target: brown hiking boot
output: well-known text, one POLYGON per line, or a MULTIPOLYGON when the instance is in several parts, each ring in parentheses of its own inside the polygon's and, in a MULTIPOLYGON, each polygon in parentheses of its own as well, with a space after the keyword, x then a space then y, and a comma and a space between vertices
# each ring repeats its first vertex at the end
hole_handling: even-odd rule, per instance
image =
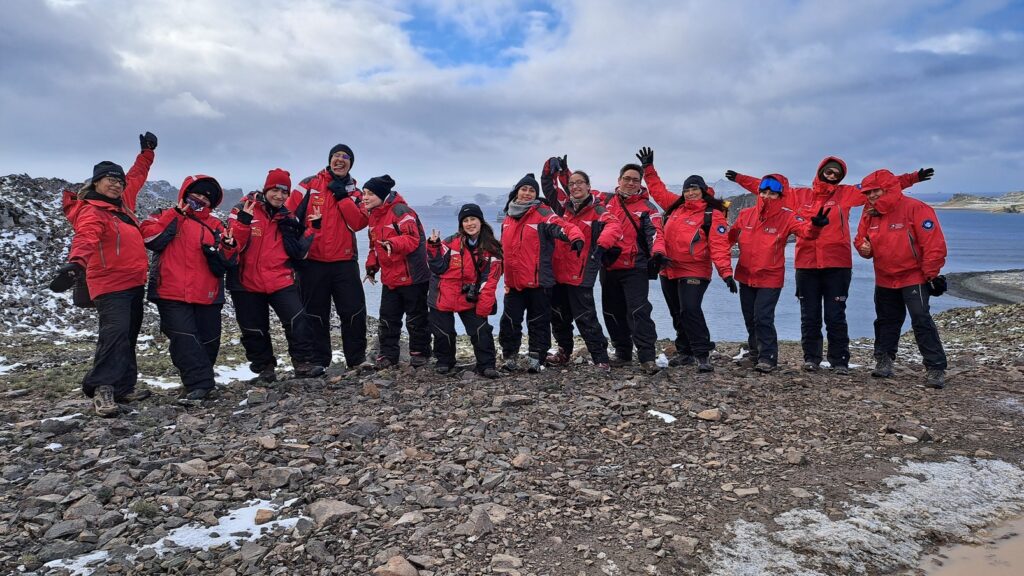
POLYGON ((117 403, 114 398, 113 386, 100 386, 94 391, 93 403, 96 414, 101 417, 112 417, 117 415, 120 410, 117 403))
POLYGON ((316 378, 324 375, 325 368, 316 364, 306 363, 298 363, 294 365, 294 374, 295 378, 316 378))
POLYGON ((561 366, 566 365, 569 361, 569 355, 564 348, 559 347, 556 353, 551 353, 546 356, 546 364, 554 366, 561 366))
POLYGON ((662 370, 654 361, 644 361, 646 362, 641 362, 640 366, 641 370, 648 374, 656 374, 662 370))

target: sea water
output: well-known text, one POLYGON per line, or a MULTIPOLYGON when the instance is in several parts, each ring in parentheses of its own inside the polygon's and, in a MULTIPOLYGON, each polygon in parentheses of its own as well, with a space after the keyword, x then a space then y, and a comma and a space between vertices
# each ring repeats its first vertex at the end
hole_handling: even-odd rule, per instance
MULTIPOLYGON (((947 242, 948 253, 944 273, 994 270, 1024 267, 1024 235, 1020 231, 1024 225, 1024 215, 952 210, 938 210, 938 217, 947 242)), ((716 274, 705 296, 703 308, 713 340, 725 341, 746 341, 746 336, 738 296, 729 292, 726 286, 716 274)), ((874 307, 873 303, 874 275, 871 261, 853 254, 854 266, 847 308, 850 338, 873 337, 874 307)), ((776 327, 780 340, 800 340, 799 303, 795 295, 795 282, 793 264, 795 246, 791 242, 786 249, 787 260, 785 286, 776 311, 776 327)), ((434 227, 445 237, 457 231, 457 207, 414 206, 428 236, 434 227)), ((650 282, 650 299, 659 338, 674 338, 670 315, 661 292, 660 283, 656 280, 650 282)), ((980 304, 946 294, 930 300, 933 313, 955 307, 976 306, 980 304)), ((369 314, 375 316, 379 308, 380 286, 364 283, 369 314)), ((365 262, 368 239, 365 230, 358 233, 360 266, 365 262)), ((486 216, 496 235, 500 237, 500 224, 496 219, 497 209, 485 209, 486 216)), ((850 217, 850 227, 855 230, 860 217, 860 209, 854 209, 850 217)), ((502 306, 503 284, 498 289, 499 318, 502 306)), ((595 287, 595 297, 600 309, 600 282, 595 287)), ((903 330, 910 327, 909 316, 903 330)))

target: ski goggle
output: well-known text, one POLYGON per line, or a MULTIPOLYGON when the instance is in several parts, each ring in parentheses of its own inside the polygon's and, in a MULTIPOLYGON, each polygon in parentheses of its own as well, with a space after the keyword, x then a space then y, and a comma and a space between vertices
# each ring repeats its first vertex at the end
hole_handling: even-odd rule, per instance
POLYGON ((775 193, 781 194, 783 190, 782 183, 777 180, 773 178, 765 178, 761 180, 759 187, 759 192, 769 191, 775 193))

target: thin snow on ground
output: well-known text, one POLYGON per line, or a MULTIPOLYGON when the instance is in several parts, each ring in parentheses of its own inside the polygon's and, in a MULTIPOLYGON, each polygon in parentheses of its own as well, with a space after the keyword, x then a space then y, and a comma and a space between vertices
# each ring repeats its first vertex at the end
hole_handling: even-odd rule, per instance
POLYGON ((670 424, 676 421, 677 418, 669 414, 657 411, 658 410, 649 409, 647 413, 650 415, 661 419, 665 422, 670 424))
POLYGON ((665 368, 669 366, 669 360, 663 352, 655 360, 656 365, 661 368, 665 368))
POLYGON ((256 377, 258 375, 251 371, 248 364, 240 364, 234 367, 224 366, 218 366, 214 368, 215 374, 215 383, 223 385, 227 385, 234 381, 246 381, 256 377))
POLYGON ((741 360, 749 354, 749 350, 745 348, 741 348, 739 352, 736 356, 732 356, 731 358, 738 361, 741 360))
POLYGON ((78 417, 82 417, 84 415, 81 413, 75 413, 71 414, 57 417, 52 417, 46 418, 42 420, 43 422, 52 420, 55 421, 67 421, 78 417))
POLYGON ((143 377, 140 373, 139 380, 150 387, 164 390, 178 388, 182 386, 180 380, 171 380, 159 377, 151 378, 143 377))
POLYGON ((50 443, 44 447, 44 449, 55 452, 63 448, 63 445, 59 443, 50 443))
POLYGON ((16 363, 8 365, 4 364, 7 360, 7 358, 3 356, 0 356, 0 375, 4 375, 15 370, 15 369, 23 365, 21 363, 16 363))
MULTIPOLYGON (((275 511, 292 506, 297 500, 293 499, 281 505, 274 504, 268 500, 251 501, 248 506, 232 511, 227 515, 219 519, 219 524, 212 526, 186 525, 171 531, 163 538, 152 544, 138 547, 136 554, 149 547, 160 555, 180 552, 184 549, 205 550, 226 544, 236 549, 240 547, 240 542, 255 540, 264 534, 279 528, 287 530, 294 527, 300 517, 272 521, 261 525, 255 524, 255 515, 260 508, 275 511)), ((46 568, 61 568, 69 570, 72 575, 81 576, 91 574, 93 570, 109 558, 109 553, 105 551, 98 551, 72 558, 54 560, 44 564, 46 568)), ((132 554, 129 559, 136 557, 132 554)))
POLYGON ((764 525, 740 520, 732 524, 734 539, 727 544, 719 543, 713 546, 713 557, 709 560, 710 574, 717 576, 779 575, 818 576, 837 573, 858 574, 869 572, 889 572, 916 566, 922 551, 922 542, 938 538, 970 541, 975 530, 1024 509, 1024 469, 1000 460, 974 460, 958 457, 948 462, 909 462, 899 469, 899 474, 888 478, 883 483, 892 491, 871 493, 860 498, 863 504, 850 503, 846 505, 847 518, 834 521, 817 510, 799 509, 784 513, 773 520, 782 530, 772 532, 764 525))

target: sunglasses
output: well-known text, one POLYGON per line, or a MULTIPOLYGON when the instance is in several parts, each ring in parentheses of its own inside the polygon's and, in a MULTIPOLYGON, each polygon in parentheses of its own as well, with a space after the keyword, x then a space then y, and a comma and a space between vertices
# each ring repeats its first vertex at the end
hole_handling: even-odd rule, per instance
MULTIPOLYGON (((350 155, 346 153, 341 153, 340 156, 341 159, 347 161, 351 161, 351 159, 352 159, 350 155)), ((339 155, 337 154, 331 159, 333 159, 339 155)))
POLYGON ((781 182, 772 178, 765 178, 760 182, 759 189, 760 192, 768 191, 780 194, 782 193, 783 189, 781 182))

